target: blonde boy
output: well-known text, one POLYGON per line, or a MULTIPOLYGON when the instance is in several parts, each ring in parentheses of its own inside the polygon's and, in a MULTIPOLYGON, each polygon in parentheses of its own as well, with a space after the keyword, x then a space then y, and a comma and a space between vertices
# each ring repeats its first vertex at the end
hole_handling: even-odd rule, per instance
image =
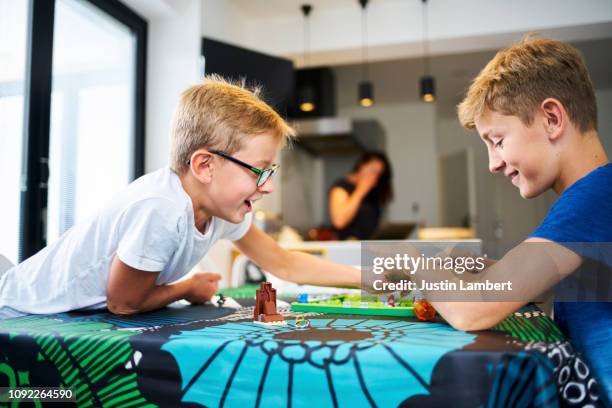
POLYGON ((215 76, 209 76, 202 84, 191 87, 182 94, 172 125, 170 166, 141 177, 132 183, 95 216, 77 225, 58 240, 0 277, 0 317, 28 313, 55 313, 78 309, 107 308, 115 314, 134 314, 160 308, 178 299, 186 299, 194 303, 206 302, 216 292, 219 275, 211 272, 201 272, 177 283, 206 253, 218 239, 232 240, 240 250, 263 268, 281 278, 296 282, 323 285, 359 286, 359 271, 300 253, 290 253, 282 249, 268 236, 251 224, 253 203, 273 191, 274 159, 280 149, 295 133, 276 112, 258 98, 257 94, 215 76))
MULTIPOLYGON (((468 303, 434 302, 434 306, 453 326, 465 330, 488 329, 532 299, 576 271, 594 252, 580 250, 593 245, 604 245, 596 261, 607 264, 608 274, 606 284, 610 282, 612 227, 612 168, 597 134, 597 110, 593 88, 583 60, 578 51, 570 45, 559 41, 529 37, 496 55, 473 81, 464 100, 458 107, 459 120, 464 127, 477 130, 488 151, 490 172, 507 176, 523 198, 533 198, 552 188, 560 197, 541 225, 526 240, 489 268, 487 272, 499 278, 513 279, 515 285, 520 287, 525 298, 504 302, 474 302, 468 303)), ((603 398, 612 396, 612 302, 556 302, 555 318, 576 347, 587 358, 595 377, 603 387, 603 398)))

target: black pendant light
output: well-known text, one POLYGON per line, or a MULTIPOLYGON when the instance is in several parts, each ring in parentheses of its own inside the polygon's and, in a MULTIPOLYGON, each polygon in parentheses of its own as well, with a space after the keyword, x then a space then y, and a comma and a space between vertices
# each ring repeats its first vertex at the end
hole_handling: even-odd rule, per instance
POLYGON ((367 62, 368 58, 367 51, 367 13, 366 8, 369 0, 358 0, 362 10, 362 80, 358 86, 358 98, 359 104, 363 107, 371 107, 374 103, 374 92, 373 83, 368 80, 368 71, 367 62))
POLYGON ((425 102, 435 102, 435 79, 431 76, 427 75, 420 78, 420 89, 421 99, 425 102))
MULTIPOLYGON (((309 84, 303 84, 298 91, 298 99, 299 109, 303 112, 310 112, 314 111, 316 107, 315 100, 315 92, 313 87, 309 84)), ((310 55, 310 24, 309 17, 312 7, 310 4, 303 4, 301 7, 302 13, 304 17, 304 67, 308 66, 310 62, 309 59, 310 55)))
POLYGON ((423 6, 423 40, 424 62, 424 75, 420 79, 420 96, 422 101, 430 103, 435 101, 435 81, 434 77, 430 75, 429 47, 428 38, 428 23, 427 4, 427 0, 422 0, 423 6))

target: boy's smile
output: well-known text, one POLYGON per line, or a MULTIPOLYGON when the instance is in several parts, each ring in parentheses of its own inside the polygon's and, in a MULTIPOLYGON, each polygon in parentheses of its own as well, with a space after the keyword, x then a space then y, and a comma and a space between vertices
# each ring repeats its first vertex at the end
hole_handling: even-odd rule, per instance
POLYGON ((249 137, 240 150, 231 154, 220 150, 212 150, 200 149, 193 153, 190 163, 191 170, 181 176, 181 184, 192 200, 196 226, 200 231, 204 231, 211 216, 215 216, 235 224, 242 222, 248 212, 252 211, 254 202, 273 191, 274 187, 272 177, 262 178, 263 176, 271 176, 269 172, 264 174, 264 170, 272 169, 272 164, 280 147, 279 141, 269 131, 249 137))
MULTIPOLYGON (((222 218, 234 223, 240 223, 246 214, 252 210, 254 202, 260 199, 266 194, 271 193, 274 189, 272 177, 259 187, 257 185, 257 175, 250 170, 229 160, 217 156, 213 182, 211 186, 211 197, 214 201, 216 209, 215 213, 222 218)), ((244 145, 242 149, 231 155, 236 159, 255 167, 266 169, 271 166, 278 152, 279 144, 271 134, 263 133, 249 139, 244 145)))
POLYGON ((518 188, 523 198, 533 198, 544 192, 553 185, 557 177, 558 159, 553 145, 547 137, 541 118, 536 114, 532 124, 527 127, 517 116, 505 115, 487 109, 480 117, 475 120, 476 127, 487 148, 489 159, 489 168, 492 173, 497 173, 501 172, 510 179, 512 184, 518 188))

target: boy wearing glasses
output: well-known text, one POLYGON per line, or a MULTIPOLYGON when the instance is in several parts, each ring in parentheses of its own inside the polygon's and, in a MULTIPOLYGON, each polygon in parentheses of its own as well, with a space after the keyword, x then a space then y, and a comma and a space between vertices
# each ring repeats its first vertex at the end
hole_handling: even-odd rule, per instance
POLYGON ((131 314, 157 309, 179 299, 200 303, 208 301, 218 288, 219 275, 211 272, 200 272, 180 281, 219 239, 233 240, 239 250, 264 269, 285 280, 318 285, 359 287, 360 277, 358 270, 304 254, 285 251, 263 232, 251 224, 253 203, 273 191, 272 177, 277 167, 272 163, 280 148, 294 136, 294 131, 279 115, 252 92, 212 75, 202 84, 191 87, 182 94, 172 125, 170 166, 146 175, 134 181, 95 216, 75 226, 55 242, 0 277, 0 318, 29 313, 56 313, 79 309, 107 308, 115 314, 131 314))

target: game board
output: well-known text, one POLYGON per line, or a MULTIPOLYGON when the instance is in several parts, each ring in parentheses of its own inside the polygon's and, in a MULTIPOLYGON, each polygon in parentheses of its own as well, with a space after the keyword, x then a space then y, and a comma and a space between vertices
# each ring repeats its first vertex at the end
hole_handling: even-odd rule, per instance
POLYGON ((413 303, 411 299, 407 298, 397 298, 392 301, 389 297, 378 298, 378 296, 346 295, 337 295, 322 299, 310 300, 306 302, 295 302, 291 303, 291 310, 298 312, 313 312, 333 314, 354 315, 380 316, 409 317, 415 316, 413 309, 413 303))

